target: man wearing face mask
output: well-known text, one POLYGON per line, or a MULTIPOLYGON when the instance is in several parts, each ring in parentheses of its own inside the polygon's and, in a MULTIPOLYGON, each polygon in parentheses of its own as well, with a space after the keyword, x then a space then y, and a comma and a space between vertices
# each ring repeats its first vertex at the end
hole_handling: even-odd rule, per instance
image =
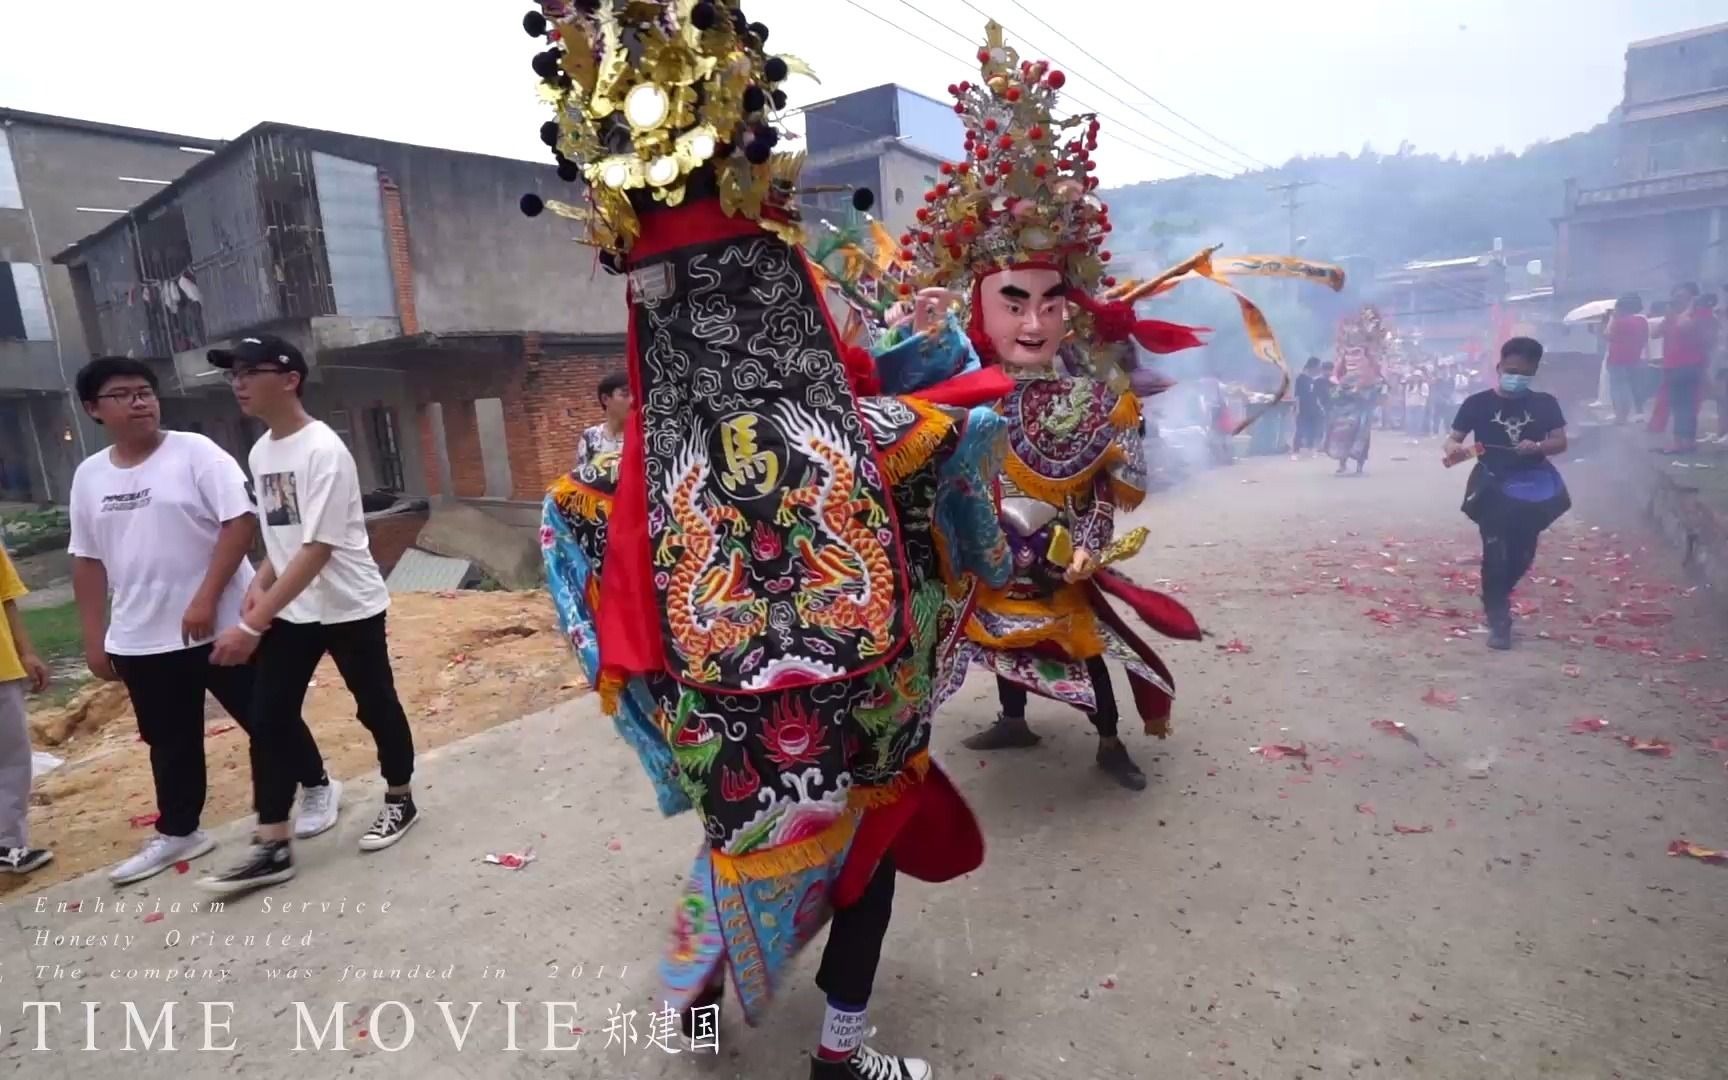
POLYGON ((1502 348, 1497 387, 1471 395, 1461 406, 1444 447, 1444 463, 1449 467, 1473 456, 1478 460, 1469 480, 1462 509, 1479 527, 1483 541, 1482 598, 1490 633, 1488 647, 1502 651, 1512 647, 1511 592, 1533 563, 1540 534, 1571 507, 1566 487, 1550 458, 1567 450, 1564 413, 1553 395, 1530 389, 1544 351, 1540 343, 1527 337, 1509 339, 1502 348), (1474 448, 1464 446, 1467 436, 1475 435, 1474 448))

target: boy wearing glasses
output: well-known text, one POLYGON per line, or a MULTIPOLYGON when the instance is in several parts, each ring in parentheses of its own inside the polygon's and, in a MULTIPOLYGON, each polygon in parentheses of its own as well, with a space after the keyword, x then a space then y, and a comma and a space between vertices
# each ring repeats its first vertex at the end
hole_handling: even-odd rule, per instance
MULTIPOLYGON (((409 725, 394 687, 385 622, 390 597, 369 548, 356 465, 341 436, 306 412, 301 397, 308 368, 298 349, 280 338, 262 335, 208 353, 209 362, 226 373, 242 412, 268 425, 249 455, 267 559, 244 596, 240 619, 217 636, 211 662, 219 665, 246 664, 256 655, 257 679, 253 767, 258 829, 248 858, 225 872, 200 879, 201 887, 224 896, 283 881, 295 875, 287 822, 294 793, 293 747, 310 738, 300 714, 305 693, 322 658, 328 653, 356 703, 358 718, 373 736, 386 789, 384 807, 358 843, 363 852, 393 846, 418 819, 410 788, 415 753, 409 725)), ((333 811, 341 786, 332 782, 331 806, 333 811)))
MULTIPOLYGON (((137 853, 109 871, 115 885, 138 882, 212 850, 215 841, 199 827, 206 794, 205 705, 207 691, 244 727, 251 729, 252 674, 249 668, 214 668, 209 661, 216 633, 239 622, 241 600, 254 572, 246 557, 256 536, 245 478, 234 458, 201 434, 161 430, 156 374, 143 362, 121 357, 94 359, 79 372, 75 383, 85 410, 108 434, 113 444, 80 463, 70 495, 72 577, 89 669, 100 679, 124 681, 136 715, 140 736, 149 746, 158 813, 156 832, 137 853)), ((314 760, 296 776, 308 785, 322 782, 322 768, 314 760)))

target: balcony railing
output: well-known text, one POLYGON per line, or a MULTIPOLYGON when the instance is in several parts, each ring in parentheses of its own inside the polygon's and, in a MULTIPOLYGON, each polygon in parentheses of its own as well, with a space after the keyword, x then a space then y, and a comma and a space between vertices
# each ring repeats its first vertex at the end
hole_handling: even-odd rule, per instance
POLYGON ((1637 180, 1596 189, 1576 191, 1571 204, 1576 208, 1601 206, 1703 191, 1728 189, 1728 168, 1717 169, 1637 180))
POLYGON ((269 133, 257 137, 221 165, 178 185, 171 200, 130 217, 125 224, 86 246, 83 262, 89 276, 90 301, 104 351, 163 358, 275 320, 333 314, 335 303, 314 183, 311 152, 288 135, 269 133))

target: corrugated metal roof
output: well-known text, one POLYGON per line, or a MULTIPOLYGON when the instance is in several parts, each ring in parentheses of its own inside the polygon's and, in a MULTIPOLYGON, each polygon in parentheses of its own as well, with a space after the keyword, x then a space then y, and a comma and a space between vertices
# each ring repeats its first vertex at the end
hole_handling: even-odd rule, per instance
POLYGON ((449 591, 460 588, 470 571, 472 564, 467 560, 439 556, 416 548, 409 548, 401 557, 389 576, 386 584, 390 593, 427 592, 449 591))

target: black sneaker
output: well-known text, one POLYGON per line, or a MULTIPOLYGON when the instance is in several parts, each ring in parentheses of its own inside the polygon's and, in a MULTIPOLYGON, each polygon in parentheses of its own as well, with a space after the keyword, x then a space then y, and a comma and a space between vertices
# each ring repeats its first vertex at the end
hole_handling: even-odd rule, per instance
POLYGON ((417 810, 411 798, 396 800, 387 797, 383 809, 373 824, 360 839, 359 846, 362 851, 377 851, 394 845, 418 819, 417 810))
POLYGON ((933 1075, 933 1070, 927 1062, 917 1059, 905 1059, 883 1055, 866 1046, 860 1046, 848 1059, 841 1061, 828 1061, 813 1056, 811 1060, 810 1080, 929 1080, 933 1075))
POLYGON ((218 895, 233 895, 261 887, 288 881, 294 877, 295 870, 289 841, 262 841, 254 840, 244 861, 225 871, 201 877, 197 883, 199 888, 218 895))
POLYGON ((963 744, 967 749, 980 752, 1016 748, 1028 748, 1038 745, 1042 738, 1031 730, 1023 716, 1000 715, 993 725, 985 730, 963 740, 963 744))
POLYGON ((1097 766, 1123 787, 1135 791, 1144 790, 1148 783, 1145 775, 1129 755, 1124 744, 1119 739, 1101 740, 1096 758, 1097 766))
POLYGON ((681 1030, 687 1041, 694 1043, 699 1035, 709 1039, 718 1028, 720 1005, 724 997, 725 983, 721 982, 707 987, 680 1015, 681 1030))
POLYGON ((39 869, 54 859, 50 850, 24 847, 0 848, 0 873, 27 874, 39 869))
POLYGON ((1509 621, 1496 621, 1490 623, 1490 631, 1487 642, 1488 648, 1499 651, 1506 651, 1512 649, 1513 645, 1511 625, 1509 621))

